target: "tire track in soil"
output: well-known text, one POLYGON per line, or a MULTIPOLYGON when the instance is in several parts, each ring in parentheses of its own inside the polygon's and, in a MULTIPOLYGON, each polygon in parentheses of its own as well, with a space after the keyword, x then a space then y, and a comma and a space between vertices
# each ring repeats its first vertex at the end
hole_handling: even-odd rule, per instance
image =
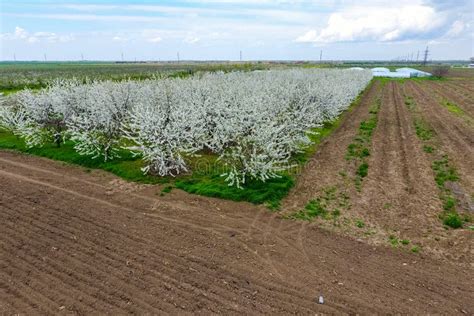
MULTIPOLYGON (((173 204, 161 201, 145 195, 132 193, 128 192, 126 195, 139 199, 154 203, 152 210, 155 210, 166 207, 171 208, 182 206, 183 211, 185 209, 195 211, 202 211, 198 208, 193 208, 188 205, 184 205, 177 200, 173 204)), ((45 169, 30 166, 26 164, 13 161, 8 159, 0 158, 0 161, 18 167, 42 173, 52 176, 59 177, 64 181, 64 174, 45 169)), ((71 180, 70 186, 74 186, 77 181, 100 189, 109 190, 107 186, 94 183, 90 181, 86 181, 78 177, 70 176, 66 177, 71 180)), ((223 230, 235 230, 235 226, 225 226, 216 224, 215 221, 210 221, 204 226, 206 230, 210 227, 217 227, 223 230)), ((257 227, 254 223, 249 227, 247 234, 248 236, 254 230, 255 230, 263 234, 267 231, 257 227)), ((127 207, 133 207, 134 205, 128 198, 125 201, 120 199, 120 204, 125 202, 127 207)), ((97 195, 96 191, 91 190, 88 195, 92 196, 97 195)), ((268 215, 266 211, 260 209, 257 215, 261 213, 265 215, 268 215)), ((282 242, 288 244, 285 240, 275 236, 277 238, 282 242)), ((155 215, 146 213, 146 216, 155 217, 155 215)), ((247 221, 242 220, 241 223, 248 225, 247 221)), ((243 234, 245 231, 239 230, 238 232, 243 234)), ((258 216, 254 219, 257 220, 258 216)), ((179 221, 183 221, 181 218, 179 221)))
POLYGON ((447 153, 449 157, 454 163, 461 175, 461 184, 470 194, 474 194, 474 130, 467 127, 464 123, 461 118, 456 117, 446 109, 439 105, 436 99, 435 99, 418 85, 412 82, 407 82, 407 91, 413 95, 418 106, 422 109, 421 114, 425 121, 427 121, 434 130, 442 145, 443 151, 447 153))
MULTIPOLYGON (((112 265, 108 262, 107 264, 110 265, 112 265)), ((58 232, 53 232, 55 234, 58 232)), ((158 258, 153 258, 156 259, 160 259, 158 258)), ((279 299, 281 300, 281 296, 279 299)), ((172 271, 175 272, 177 271, 172 271)), ((220 304, 222 304, 221 302, 220 304)), ((63 227, 63 229, 64 229, 64 228, 63 227)), ((87 247, 87 246, 86 245, 86 247, 87 247)))
MULTIPOLYGON (((297 310, 308 312, 310 309, 317 308, 318 311, 334 312, 338 310, 355 311, 359 311, 363 310, 368 311, 375 312, 384 305, 386 309, 388 305, 392 310, 396 307, 399 310, 403 310, 407 311, 412 309, 405 307, 409 309, 401 308, 395 304, 391 303, 387 305, 387 303, 379 298, 374 301, 381 302, 376 309, 373 305, 374 300, 366 301, 365 299, 356 297, 347 297, 347 289, 338 290, 334 297, 330 294, 327 294, 328 302, 325 306, 315 306, 313 302, 303 293, 308 293, 305 291, 299 293, 302 300, 297 303, 294 301, 297 297, 291 299, 297 304, 287 303, 279 297, 268 297, 267 293, 274 293, 274 288, 271 283, 266 285, 267 291, 260 294, 267 299, 263 300, 274 303, 275 307, 271 310, 262 308, 262 303, 263 298, 258 299, 258 307, 260 307, 262 312, 282 312, 286 311, 286 313, 297 310), (348 306, 358 306, 357 309, 348 306)), ((45 197, 45 199, 38 199, 31 194, 35 192, 35 188, 32 184, 25 193, 25 186, 20 182, 15 182, 5 183, 5 179, 2 179, 3 187, 1 192, 18 192, 16 198, 21 197, 21 195, 29 196, 30 200, 29 203, 37 204, 37 208, 36 211, 43 215, 45 211, 43 206, 40 202, 46 203, 46 205, 51 204, 58 207, 57 208, 56 212, 65 211, 76 213, 79 205, 74 206, 70 211, 66 206, 69 204, 61 204, 61 199, 64 198, 60 195, 54 200, 55 191, 49 194, 46 192, 41 192, 41 190, 48 190, 48 188, 41 189, 38 194, 45 197), (16 191, 19 187, 23 187, 21 191, 16 191)), ((300 268, 307 272, 304 276, 305 281, 303 281, 304 284, 310 284, 316 282, 321 282, 321 277, 326 280, 322 282, 325 286, 323 293, 330 293, 331 286, 328 286, 328 282, 333 282, 328 280, 326 269, 321 270, 321 266, 318 270, 319 274, 313 274, 308 265, 305 261, 299 261, 302 259, 294 256, 291 261, 297 260, 301 264, 300 268)), ((369 271, 376 270, 382 263, 382 266, 388 266, 391 276, 396 279, 400 277, 399 275, 393 272, 397 270, 390 266, 394 260, 390 259, 384 263, 377 259, 369 264, 365 262, 353 262, 353 260, 349 260, 350 264, 358 264, 358 269, 368 267, 369 271)), ((364 251, 362 250, 366 246, 362 246, 357 243, 344 245, 344 240, 336 237, 336 241, 331 238, 325 241, 331 245, 335 243, 339 251, 340 248, 349 248, 342 253, 350 256, 353 251, 358 248, 357 252, 363 256, 364 251)), ((381 285, 387 280, 385 278, 381 279, 376 273, 368 276, 366 272, 364 272, 364 280, 370 280, 374 277, 373 282, 368 282, 367 287, 363 289, 364 293, 371 286, 376 286, 378 290, 383 289, 387 294, 387 289, 385 285, 381 285)), ((329 253, 332 253, 331 248, 333 246, 318 247, 314 247, 312 242, 307 242, 305 248, 312 253, 320 253, 327 258, 329 253)), ((414 283, 414 280, 419 277, 420 273, 419 271, 415 271, 407 274, 411 280, 407 283, 406 280, 395 281, 398 283, 405 283, 409 285, 412 290, 418 287, 414 283)), ((423 294, 428 300, 430 302, 442 301, 445 295, 437 292, 433 294, 427 295, 428 293, 423 294)), ((107 212, 105 209, 101 210, 100 208, 107 208, 107 206, 101 205, 99 210, 97 211, 106 213, 105 216, 116 216, 122 214, 116 211, 112 212, 107 212)), ((334 267, 338 266, 337 260, 340 260, 339 256, 335 255, 330 260, 329 264, 334 267)), ((315 236, 311 237, 308 235, 307 241, 315 240, 319 243, 323 241, 324 242, 323 236, 315 236)), ((349 290, 349 292, 357 290, 360 291, 360 284, 358 281, 353 281, 354 285, 349 290)), ((390 297, 397 298, 399 294, 395 295, 396 291, 400 291, 394 287, 393 292, 388 291, 390 297)), ((127 229, 123 229, 123 233, 127 233, 132 228, 131 233, 140 233, 133 230, 131 224, 129 224, 127 229)), ((444 291, 443 283, 445 280, 440 282, 435 276, 433 283, 434 282, 440 283, 439 288, 444 291)), ((237 307, 230 307, 230 311, 238 312, 239 310, 237 307)), ((424 267, 421 273, 425 273, 431 269, 424 267)), ((351 278, 352 273, 348 275, 340 277, 343 279, 349 277, 351 278)), ((296 227, 292 222, 289 231, 296 227)), ((142 242, 141 238, 136 237, 136 242, 142 242)), ((58 224, 65 221, 62 218, 57 221, 58 224)), ((70 218, 70 222, 76 222, 75 218, 70 218)), ((127 244, 127 241, 118 241, 122 244, 127 244)), ((87 204, 87 199, 82 203, 75 203, 78 204, 87 204)), ((83 229, 87 229, 84 225, 80 225, 77 227, 82 227, 83 229)), ((369 289, 369 293, 378 297, 376 293, 372 293, 369 289)), ((252 311, 255 312, 256 308, 252 305, 252 311)), ((104 238, 104 236, 98 235, 97 238, 104 238)), ((95 259, 95 262, 101 262, 101 260, 95 259)), ((131 248, 137 247, 132 243, 131 248)), ((117 220, 117 224, 120 224, 121 220, 117 220)), ((58 240, 63 240, 66 238, 62 237, 58 240)), ((451 291, 451 286, 446 287, 451 291)), ((285 237, 291 239, 290 235, 285 237)), ((114 251, 114 249, 110 249, 107 251, 114 251)), ((302 281, 300 277, 297 282, 302 281)), ((317 231, 311 231, 311 233, 315 233, 317 231)), ((264 281, 268 283, 268 278, 264 281)), ((251 311, 247 309, 243 309, 239 312, 243 310, 251 311)), ((83 206, 87 209, 88 205, 83 206)), ((286 285, 290 286, 291 282, 286 285)), ((18 210, 24 209, 20 207, 18 210)), ((53 258, 50 260, 58 260, 53 258)), ((258 280, 263 276, 259 276, 258 280)), ((137 212, 138 217, 140 213, 137 212)), ((149 225, 153 224, 151 221, 149 225)), ((342 272, 344 274, 344 268, 342 272)))
MULTIPOLYGON (((270 226, 266 225, 266 230, 257 227, 256 223, 261 214, 269 216, 267 210, 259 209, 253 223, 249 227, 247 234, 249 238, 252 231, 260 232, 261 236, 256 236, 253 238, 261 237, 266 239, 269 234, 286 244, 288 247, 290 246, 286 241, 275 234, 275 231, 268 231, 270 226)), ((64 178, 64 174, 53 171, 31 166, 27 164, 14 161, 0 157, 0 161, 17 167, 39 172, 44 173, 50 176, 60 177, 62 179, 64 178)), ((175 202, 171 205, 165 202, 159 201, 155 198, 151 198, 148 196, 132 193, 128 193, 128 195, 139 199, 143 199, 155 203, 155 205, 152 209, 157 210, 156 203, 160 204, 160 208, 167 207, 176 207, 181 205, 175 202)), ((68 174, 67 178, 69 178, 75 182, 81 182, 100 189, 108 189, 107 186, 94 183, 90 181, 86 181, 78 177, 70 176, 68 174)), ((215 221, 206 223, 206 227, 216 227, 215 221)), ((235 228, 230 227, 220 226, 223 230, 227 229, 235 231, 235 228)), ((264 220, 266 224, 274 218, 271 215, 269 220, 264 220)), ((251 249, 256 255, 257 253, 256 249, 251 249)), ((193 207, 192 211, 197 211, 199 210, 193 207)), ((295 222, 295 225, 299 227, 301 225, 295 222)), ((91 191, 91 196, 96 192, 91 191)), ((147 213, 147 216, 155 216, 147 213)), ((242 220, 242 223, 249 224, 242 220)), ((71 180, 71 185, 75 185, 74 184, 71 180)), ((132 205, 130 202, 126 204, 132 205)), ((266 259, 262 257, 262 261, 266 259)), ((184 206, 189 209, 189 206, 184 206)), ((277 275, 279 274, 276 270, 277 275)))
MULTIPOLYGON (((437 313, 451 314, 462 309, 473 312, 473 281, 465 278, 469 271, 426 258, 382 248, 375 248, 319 229, 312 225, 300 225, 294 222, 281 220, 257 207, 244 203, 234 203, 190 196, 178 191, 171 194, 157 204, 144 192, 106 194, 110 176, 83 174, 76 169, 32 157, 1 152, 1 158, 21 161, 46 171, 34 170, 0 161, 0 202, 0 206, 8 209, 0 212, 0 218, 6 217, 18 226, 9 226, 8 234, 0 230, 0 251, 9 245, 23 245, 21 249, 11 246, 5 251, 10 263, 19 255, 30 263, 39 262, 43 249, 49 249, 52 243, 60 243, 59 251, 49 253, 48 262, 54 262, 39 276, 31 275, 32 281, 45 280, 44 295, 52 297, 53 276, 67 270, 74 274, 89 271, 101 276, 110 268, 112 276, 108 283, 98 277, 88 276, 91 287, 115 295, 107 298, 95 297, 97 310, 107 310, 108 300, 121 307, 119 314, 132 311, 146 312, 146 306, 137 305, 127 308, 125 293, 145 300, 151 313, 165 310, 171 313, 201 312, 234 314, 251 313, 279 314, 302 313, 437 313), (168 297, 178 306, 171 306, 159 295, 154 303, 149 297, 166 287, 166 282, 181 282, 193 288, 167 289, 168 297), (268 261, 257 258, 252 249, 262 254, 280 273, 281 278, 271 277, 268 261), (127 287, 123 290, 112 282, 123 275, 122 282, 128 279, 127 287), (315 304, 314 299, 321 293, 327 302, 323 305, 315 304), (131 266, 120 265, 120 258, 131 261, 131 266), (64 188, 79 194, 65 195, 65 191, 56 188, 64 188), (207 292, 209 299, 198 296, 200 291, 207 292), (68 256, 76 253, 85 257, 71 259, 68 256), (186 309, 181 309, 179 304, 186 304, 186 309), (75 181, 70 175, 84 181, 75 181), (236 238, 241 238, 240 242, 232 242, 236 238), (57 174, 47 174, 48 170, 57 174), (20 177, 11 177, 17 173, 20 177)), ((48 304, 46 298, 38 297, 33 310, 54 308, 48 313, 58 313, 57 306, 48 304)), ((26 296, 8 303, 17 307, 7 313, 24 311, 26 296)), ((16 279, 11 291, 26 290, 25 279, 16 279)), ((22 277, 28 267, 10 264, 8 269, 15 269, 22 277)), ((89 308, 85 305, 75 304, 76 313, 85 313, 89 308)), ((64 291, 63 296, 73 295, 64 284, 58 290, 64 291)))
MULTIPOLYGON (((261 234, 266 244, 269 235, 283 243, 285 243, 289 248, 290 246, 286 241, 275 234, 275 229, 272 228, 271 225, 266 225, 273 220, 274 216, 272 215, 269 220, 265 220, 265 225, 262 227, 266 227, 265 231, 259 228, 258 230, 261 234)), ((278 268, 271 262, 271 258, 266 250, 264 249, 269 247, 264 244, 263 246, 265 255, 259 255, 257 250, 252 248, 247 245, 244 245, 245 247, 250 249, 254 254, 261 257, 263 261, 273 268, 274 274, 281 277, 281 275, 278 271, 278 268)), ((208 229, 209 227, 213 227, 212 229, 217 231, 221 230, 224 236, 226 231, 239 231, 234 228, 226 226, 221 227, 217 224, 213 222, 206 223, 206 228, 201 229, 208 229)), ((0 158, 0 160, 10 164, 40 172, 44 171, 39 168, 31 168, 27 165, 0 158)), ((135 197, 140 198, 157 203, 161 203, 154 198, 150 198, 146 196, 134 194, 129 194, 135 197)), ((63 178, 65 177, 56 172, 47 172, 49 175, 60 176, 63 178)), ((146 216, 152 217, 156 217, 155 214, 146 213, 146 216)), ((260 213, 268 215, 268 212, 260 210, 257 214, 260 213)), ((301 248, 297 248, 296 250, 301 252, 301 248)), ((251 227, 256 228, 255 223, 251 227)), ((81 181, 77 178, 74 178, 74 180, 81 181)), ((276 231, 282 226, 280 224, 276 231)), ((295 225, 299 225, 296 222, 295 225)), ((155 211, 157 209, 154 207, 155 211)), ((232 240, 235 242, 237 240, 232 240)), ((253 237, 257 238, 258 236, 253 237)))
MULTIPOLYGON (((46 186, 52 189, 62 191, 69 194, 77 196, 81 198, 86 198, 98 203, 106 204, 108 206, 122 209, 129 212, 136 212, 127 206, 123 206, 118 204, 114 204, 108 201, 93 196, 80 194, 74 191, 67 189, 59 187, 55 185, 34 179, 0 170, 0 173, 16 178, 23 181, 28 181, 38 185, 46 186)), ((177 220, 170 217, 165 217, 158 214, 146 213, 142 214, 151 218, 157 218, 161 220, 169 221, 179 225, 187 225, 191 227, 196 229, 205 230, 219 234, 226 238, 227 236, 215 228, 211 228, 204 226, 197 225, 193 223, 188 221, 177 220)), ((230 227, 224 225, 223 229, 229 229, 230 227)), ((265 261, 264 257, 261 259, 265 261)), ((156 210, 156 204, 155 207, 156 210)))
POLYGON ((280 298, 277 298, 281 300, 281 296, 280 298))
MULTIPOLYGON (((280 276, 281 278, 281 276, 276 267, 272 264, 271 259, 271 257, 270 259, 267 252, 266 255, 258 255, 257 251, 256 250, 252 250, 256 255, 260 257, 263 262, 272 267, 273 267, 275 275, 280 276)), ((178 221, 167 218, 165 218, 156 214, 144 213, 146 216, 160 218, 158 219, 163 219, 167 220, 172 221, 176 224, 181 224, 181 221, 178 221)), ((211 229, 207 227, 200 226, 196 226, 193 228, 198 228, 202 230, 207 230, 211 232, 220 233, 222 236, 227 237, 224 233, 219 232, 217 229, 213 228, 211 229)), ((267 237, 270 233, 274 234, 271 230, 270 225, 267 225, 267 231, 264 235, 264 240, 267 241, 267 237)), ((232 239, 234 243, 236 242, 238 243, 241 242, 235 239, 232 239)), ((249 246, 244 243, 244 246, 251 249, 249 246)), ((189 224, 189 221, 187 224, 191 226, 195 225, 193 224, 189 224)), ((226 230, 229 227, 225 227, 226 230)), ((265 249, 265 244, 263 246, 265 249)), ((268 220, 266 223, 268 224, 268 220)), ((0 173, 2 172, 1 170, 0 173)))
MULTIPOLYGON (((219 304, 224 304, 222 302, 219 304)), ((278 299, 277 297, 276 299, 278 299)), ((281 299, 280 297, 279 299, 281 299)), ((101 290, 102 290, 102 289, 101 288, 101 290)))

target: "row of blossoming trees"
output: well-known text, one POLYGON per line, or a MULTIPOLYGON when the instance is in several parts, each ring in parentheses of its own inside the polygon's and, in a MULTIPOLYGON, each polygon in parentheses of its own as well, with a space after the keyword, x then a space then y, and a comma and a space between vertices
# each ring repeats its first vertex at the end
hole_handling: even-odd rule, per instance
POLYGON ((15 95, 13 106, 2 107, 0 114, 0 126, 23 138, 28 147, 40 146, 52 141, 59 145, 66 140, 72 141, 78 154, 109 160, 116 158, 120 149, 125 148, 141 156, 145 163, 144 172, 162 176, 175 175, 187 170, 186 158, 204 150, 216 154, 228 170, 224 175, 229 185, 242 186, 248 178, 264 180, 278 176, 279 172, 290 167, 290 157, 311 144, 308 134, 312 129, 336 118, 366 86, 371 79, 371 72, 355 70, 290 70, 199 74, 191 78, 117 82, 105 81, 100 82, 56 81, 46 89, 36 92, 26 90, 15 95))

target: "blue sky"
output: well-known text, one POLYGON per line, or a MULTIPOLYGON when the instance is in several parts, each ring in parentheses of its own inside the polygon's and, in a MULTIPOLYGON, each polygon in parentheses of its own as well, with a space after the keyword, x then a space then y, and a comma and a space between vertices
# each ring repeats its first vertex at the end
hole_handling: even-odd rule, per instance
POLYGON ((467 59, 474 55, 474 0, 402 0, 396 1, 374 0, 323 0, 317 1, 295 0, 220 0, 138 1, 124 0, 108 1, 104 0, 66 1, 1 1, 0 60, 12 60, 15 54, 17 60, 42 60, 45 53, 48 60, 81 60, 81 53, 87 60, 121 60, 122 52, 125 60, 175 60, 178 50, 182 59, 207 60, 238 60, 240 50, 244 60, 317 60, 322 49, 324 59, 338 60, 343 59, 392 59, 413 53, 413 58, 429 44, 432 59, 467 59))

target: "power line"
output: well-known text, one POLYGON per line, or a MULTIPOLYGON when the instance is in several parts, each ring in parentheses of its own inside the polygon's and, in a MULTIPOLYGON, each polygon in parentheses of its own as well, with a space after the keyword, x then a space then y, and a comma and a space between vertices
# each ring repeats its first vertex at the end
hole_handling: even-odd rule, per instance
POLYGON ((427 46, 424 52, 424 56, 423 63, 424 67, 427 63, 429 54, 429 50, 428 46, 427 46))

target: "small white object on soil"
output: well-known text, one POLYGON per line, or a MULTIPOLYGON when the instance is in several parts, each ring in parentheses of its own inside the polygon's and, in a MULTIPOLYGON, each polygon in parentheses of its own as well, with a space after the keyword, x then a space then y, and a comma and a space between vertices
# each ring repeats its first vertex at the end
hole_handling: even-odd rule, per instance
POLYGON ((323 296, 319 296, 318 304, 319 303, 320 304, 324 304, 324 300, 323 296))

